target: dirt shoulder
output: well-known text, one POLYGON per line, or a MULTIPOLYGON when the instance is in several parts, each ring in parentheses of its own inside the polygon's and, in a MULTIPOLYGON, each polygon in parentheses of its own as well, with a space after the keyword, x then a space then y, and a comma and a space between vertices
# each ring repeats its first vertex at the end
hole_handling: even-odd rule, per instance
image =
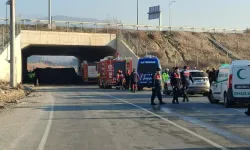
POLYGON ((4 109, 6 106, 7 105, 13 103, 18 103, 20 100, 34 91, 32 88, 26 85, 18 85, 17 88, 10 88, 9 83, 0 81, 0 109, 4 109))

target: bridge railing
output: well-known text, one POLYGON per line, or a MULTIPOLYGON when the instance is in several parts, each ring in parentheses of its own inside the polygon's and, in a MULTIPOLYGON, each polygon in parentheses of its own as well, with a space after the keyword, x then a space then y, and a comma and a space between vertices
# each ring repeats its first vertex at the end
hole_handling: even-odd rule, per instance
MULTIPOLYGON (((154 31, 177 31, 198 32, 204 32, 225 33, 242 33, 246 31, 246 29, 218 28, 210 28, 196 27, 178 26, 180 27, 172 26, 163 26, 145 25, 139 24, 141 25, 129 24, 118 23, 106 22, 90 22, 70 21, 53 20, 53 21, 52 25, 48 25, 48 20, 26 19, 17 19, 17 24, 19 25, 18 27, 22 30, 30 30, 47 31, 51 31, 72 32, 80 32, 101 33, 117 33, 121 30, 135 30, 139 29, 137 30, 154 31)), ((1 19, 0 17, 0 24, 4 24, 6 23, 6 19, 1 19)))
MULTIPOLYGON (((8 45, 10 41, 10 34, 9 25, 6 19, 2 20, 5 21, 5 24, 0 24, 0 55, 3 51, 8 45)), ((20 24, 18 21, 16 24, 16 36, 20 34, 21 31, 20 24)))

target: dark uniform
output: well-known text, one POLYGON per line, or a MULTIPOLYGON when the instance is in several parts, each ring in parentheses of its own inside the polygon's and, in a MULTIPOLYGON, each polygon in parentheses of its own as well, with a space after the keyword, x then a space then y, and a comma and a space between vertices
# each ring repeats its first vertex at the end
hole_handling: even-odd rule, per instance
POLYGON ((189 84, 190 79, 193 83, 194 82, 192 77, 190 73, 191 72, 186 71, 188 70, 183 70, 185 71, 182 71, 180 75, 181 75, 181 79, 182 89, 183 101, 184 103, 186 99, 188 103, 189 100, 187 95, 187 91, 189 84))
POLYGON ((165 104, 162 100, 162 96, 161 92, 162 88, 162 79, 160 74, 156 73, 155 74, 153 77, 153 81, 152 79, 153 83, 152 92, 151 101, 151 105, 155 105, 154 100, 156 96, 157 96, 160 103, 160 105, 165 104))
POLYGON ((126 74, 125 74, 126 88, 128 90, 129 90, 130 80, 130 72, 128 70, 126 74))
POLYGON ((180 93, 180 89, 181 83, 180 74, 175 72, 172 74, 171 80, 171 84, 173 88, 173 99, 172 103, 175 104, 175 103, 179 104, 178 97, 180 93))

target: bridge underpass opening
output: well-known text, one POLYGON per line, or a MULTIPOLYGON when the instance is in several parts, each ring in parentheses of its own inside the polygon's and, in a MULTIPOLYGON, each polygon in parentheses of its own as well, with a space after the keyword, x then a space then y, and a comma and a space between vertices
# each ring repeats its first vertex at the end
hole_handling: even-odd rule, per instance
POLYGON ((116 54, 116 50, 108 46, 76 46, 52 45, 31 45, 22 49, 22 79, 23 83, 27 82, 28 74, 28 70, 27 66, 28 62, 28 58, 32 56, 38 56, 36 55, 43 56, 72 56, 76 58, 77 60, 77 66, 73 67, 72 65, 69 69, 69 67, 65 66, 65 68, 57 68, 53 69, 49 68, 45 69, 35 69, 39 71, 37 71, 36 76, 38 80, 40 85, 45 84, 81 84, 83 83, 81 69, 82 69, 81 65, 83 61, 87 61, 89 63, 94 63, 107 56, 115 56, 116 54))

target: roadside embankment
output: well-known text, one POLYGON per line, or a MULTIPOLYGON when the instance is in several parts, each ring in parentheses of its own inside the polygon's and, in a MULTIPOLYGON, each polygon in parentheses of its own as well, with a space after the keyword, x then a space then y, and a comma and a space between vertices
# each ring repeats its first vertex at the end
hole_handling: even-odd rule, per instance
POLYGON ((18 103, 19 101, 20 100, 34 91, 33 89, 27 86, 19 85, 15 88, 10 88, 9 83, 1 81, 0 82, 0 109, 6 108, 5 107, 5 105, 9 103, 18 103))

